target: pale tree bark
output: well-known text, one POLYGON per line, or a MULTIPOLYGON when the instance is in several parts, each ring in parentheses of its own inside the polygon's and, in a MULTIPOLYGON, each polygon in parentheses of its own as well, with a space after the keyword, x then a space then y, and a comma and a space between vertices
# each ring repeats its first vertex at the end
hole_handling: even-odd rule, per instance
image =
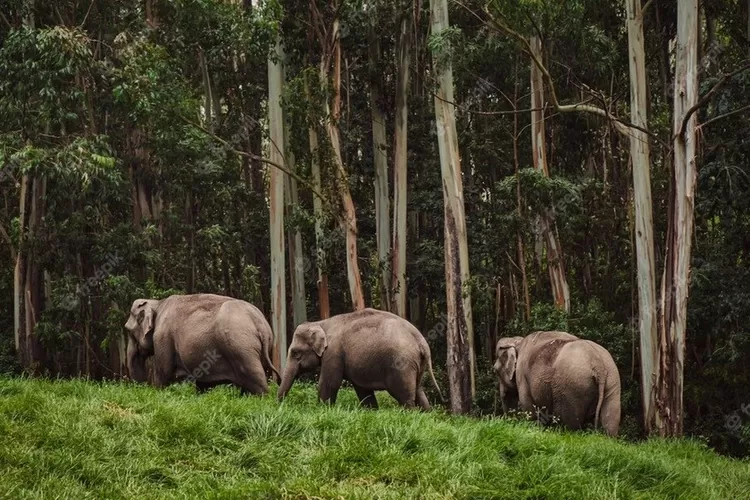
MULTIPOLYGON (((320 318, 323 319, 330 317, 329 295, 328 288, 328 279, 327 274, 324 268, 324 264, 326 257, 326 251, 323 245, 323 233, 322 224, 323 216, 322 201, 319 197, 315 196, 313 200, 315 219, 315 228, 317 252, 317 265, 318 279, 317 283, 319 302, 319 308, 320 318)), ((313 127, 309 128, 309 139, 311 152, 313 157, 311 167, 314 186, 319 192, 322 186, 320 168, 317 130, 313 127)))
MULTIPOLYGON (((333 101, 332 105, 325 99, 326 130, 332 149, 336 187, 339 194, 342 207, 342 212, 339 219, 346 236, 346 248, 347 274, 353 311, 365 308, 364 297, 358 260, 357 235, 357 224, 355 208, 348 183, 348 176, 342 159, 340 134, 338 124, 340 116, 341 102, 340 86, 341 82, 341 70, 340 23, 337 17, 333 22, 330 30, 332 46, 332 52, 328 54, 322 54, 320 69, 321 84, 327 87, 328 79, 328 63, 331 59, 333 63, 333 101)), ((320 43, 324 47, 329 46, 324 39, 320 43)))
MULTIPOLYGON (((307 320, 305 286, 305 262, 303 254, 303 246, 302 237, 299 227, 289 227, 287 238, 288 242, 288 251, 290 279, 292 298, 293 323, 292 330, 307 320)), ((285 175, 285 192, 287 216, 291 217, 295 208, 299 203, 297 180, 289 175, 285 175)), ((284 147, 285 167, 295 173, 296 163, 291 147, 291 132, 282 109, 282 118, 284 122, 284 147)), ((286 68, 282 66, 282 89, 285 84, 286 68)), ((283 47, 279 47, 280 55, 285 58, 283 47)))
POLYGON ((407 205, 408 179, 407 175, 408 101, 409 78, 411 45, 411 2, 404 3, 400 2, 401 18, 397 47, 397 59, 395 125, 394 172, 394 214, 392 257, 392 282, 394 290, 392 301, 392 311, 402 317, 407 318, 406 259, 407 229, 407 205))
MULTIPOLYGON (((271 289, 271 322, 275 337, 274 363, 283 371, 286 361, 286 339, 287 335, 286 312, 285 253, 284 230, 284 173, 277 168, 271 168, 269 173, 270 179, 269 191, 270 211, 271 289)), ((285 164, 284 145, 284 127, 281 101, 283 73, 281 59, 281 36, 277 33, 275 48, 275 62, 270 56, 268 62, 268 97, 270 148, 270 160, 278 164, 285 164)))
MULTIPOLYGON (((547 264, 554 303, 557 308, 570 312, 570 295, 564 265, 564 258, 555 223, 550 215, 545 214, 540 217, 539 226, 546 250, 547 264)), ((543 76, 538 66, 531 63, 531 120, 533 165, 535 169, 542 173, 545 177, 549 177, 546 155, 546 146, 544 109, 544 85, 543 76)), ((534 58, 542 61, 541 39, 537 36, 531 36, 530 45, 534 58)))
MULTIPOLYGON (((519 126, 518 113, 514 113, 513 138, 513 148, 514 166, 516 181, 516 192, 517 214, 521 221, 523 217, 521 187, 520 172, 519 149, 519 126)), ((527 321, 531 319, 531 302, 527 274, 525 253, 521 231, 517 231, 517 252, 522 278, 522 286, 525 316, 527 321)), ((519 93, 518 62, 516 60, 515 69, 514 102, 513 100, 514 111, 518 110, 519 93)), ((501 288, 498 284, 498 294, 501 288)))
POLYGON ((655 401, 659 415, 647 427, 658 429, 660 436, 681 436, 683 429, 683 376, 692 235, 694 223, 694 203, 696 179, 696 137, 697 115, 689 111, 698 101, 698 37, 699 27, 698 0, 684 0, 678 3, 677 34, 675 49, 675 75, 673 129, 674 137, 673 141, 674 157, 672 186, 670 199, 665 266, 662 280, 659 334, 658 394, 655 401))
MULTIPOLYGON (((456 128, 453 92, 453 77, 451 63, 442 60, 442 55, 435 50, 432 55, 435 75, 439 85, 434 100, 444 202, 445 243, 445 263, 447 306, 447 367, 450 389, 450 406, 453 413, 467 413, 471 408, 474 389, 474 349, 470 290, 468 286, 469 274, 468 250, 461 169, 456 128)), ((432 34, 439 37, 449 26, 447 0, 430 0, 432 34)))
MULTIPOLYGON (((656 301, 656 279, 650 169, 650 158, 649 137, 644 131, 633 129, 630 133, 630 152, 632 164, 635 213, 639 322, 641 362, 641 382, 642 410, 648 432, 658 416, 654 399, 658 357, 656 301)), ((644 21, 641 0, 626 0, 629 48, 631 113, 631 123, 644 130, 648 128, 647 114, 648 110, 644 32, 644 21)))
POLYGON ((375 18, 368 26, 369 50, 370 97, 372 120, 373 154, 375 177, 374 176, 376 235, 378 258, 379 262, 382 267, 380 281, 380 305, 382 309, 389 310, 391 303, 391 272, 388 261, 390 253, 391 240, 390 227, 390 206, 388 180, 388 165, 385 118, 382 106, 383 99, 381 71, 379 66, 381 59, 380 42, 375 18))
MULTIPOLYGON (((321 320, 330 317, 329 297, 328 286, 328 278, 324 266, 326 259, 326 250, 323 244, 324 239, 323 226, 323 203, 319 196, 313 196, 313 204, 315 220, 316 250, 317 284, 319 307, 319 313, 321 320)), ((311 158, 311 170, 314 189, 321 193, 322 184, 320 165, 320 154, 318 136, 317 130, 315 125, 311 124, 308 131, 309 143, 311 158)), ((306 93, 309 99, 310 93, 306 86, 306 93)))
POLYGON ((25 343, 24 339, 25 335, 25 302, 24 298, 26 266, 26 235, 27 217, 26 210, 30 178, 28 174, 23 174, 21 182, 19 208, 19 236, 18 247, 14 272, 14 327, 15 347, 20 366, 24 366, 26 361, 25 343))

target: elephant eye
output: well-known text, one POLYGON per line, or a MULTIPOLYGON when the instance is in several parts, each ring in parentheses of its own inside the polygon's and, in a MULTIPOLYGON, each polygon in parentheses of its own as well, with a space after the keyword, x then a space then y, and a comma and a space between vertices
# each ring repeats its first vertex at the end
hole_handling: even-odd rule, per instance
POLYGON ((295 350, 292 351, 292 357, 299 360, 302 356, 302 355, 301 351, 295 349, 295 350))

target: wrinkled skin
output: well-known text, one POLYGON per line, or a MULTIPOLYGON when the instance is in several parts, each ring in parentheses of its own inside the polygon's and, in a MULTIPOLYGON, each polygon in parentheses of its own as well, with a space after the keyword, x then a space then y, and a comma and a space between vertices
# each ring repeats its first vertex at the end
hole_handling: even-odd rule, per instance
POLYGON ((593 423, 595 428, 600 424, 608 435, 615 436, 619 432, 621 383, 618 370, 610 354, 601 346, 591 341, 584 340, 564 332, 536 332, 526 337, 501 338, 497 344, 494 368, 499 378, 499 388, 504 411, 518 409, 532 413, 548 423, 552 415, 556 416, 565 427, 578 430, 588 423, 593 423))
POLYGON ((244 393, 267 394, 267 374, 271 371, 279 381, 279 374, 269 358, 273 343, 273 333, 263 314, 254 306, 244 301, 213 294, 194 294, 190 295, 174 295, 162 300, 137 299, 133 303, 125 327, 128 332, 127 363, 131 380, 147 382, 146 358, 153 356, 154 386, 161 387, 184 379, 193 380, 200 391, 222 383, 230 383, 239 387, 244 393))
POLYGON ((304 323, 298 326, 294 333, 278 393, 279 400, 283 400, 297 377, 302 374, 319 371, 319 400, 334 404, 343 380, 347 380, 353 385, 362 406, 377 408, 374 391, 385 390, 403 406, 410 408, 417 406, 427 410, 430 405, 421 386, 422 375, 427 367, 437 389, 432 369, 430 349, 422 334, 409 322, 391 313, 368 308, 356 312, 338 315, 321 321, 304 323))

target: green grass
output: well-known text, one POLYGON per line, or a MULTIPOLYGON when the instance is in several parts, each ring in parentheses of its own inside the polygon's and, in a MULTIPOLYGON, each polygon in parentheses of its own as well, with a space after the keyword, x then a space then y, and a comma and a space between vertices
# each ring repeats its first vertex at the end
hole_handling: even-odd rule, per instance
POLYGON ((695 441, 650 441, 634 445, 591 433, 571 433, 540 429, 533 424, 502 419, 477 419, 454 417, 441 412, 401 411, 386 394, 378 395, 384 409, 372 411, 358 409, 352 389, 343 389, 334 408, 319 405, 312 386, 296 385, 282 406, 275 401, 275 385, 269 398, 244 397, 232 388, 218 388, 200 396, 187 384, 159 391, 146 386, 78 381, 49 381, 0 378, 0 497, 21 498, 355 498, 523 498, 534 499, 679 498, 714 499, 747 498, 750 494, 750 463, 722 458, 695 441))

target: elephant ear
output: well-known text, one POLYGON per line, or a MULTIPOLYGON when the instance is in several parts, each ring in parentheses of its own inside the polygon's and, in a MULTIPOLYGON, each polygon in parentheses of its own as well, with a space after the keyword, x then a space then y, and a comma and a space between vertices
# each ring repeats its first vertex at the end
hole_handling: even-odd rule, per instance
POLYGON ((156 312, 148 300, 138 305, 141 310, 139 313, 139 322, 141 325, 141 332, 142 336, 141 341, 145 341, 147 335, 153 332, 156 312))
POLYGON ((524 339, 521 337, 510 337, 508 338, 501 338, 498 342, 496 348, 496 355, 499 367, 499 372, 503 381, 507 384, 511 384, 515 375, 517 359, 517 346, 524 339))
POLYGON ((515 347, 509 347, 504 349, 501 355, 501 376, 504 382, 510 385, 513 381, 515 376, 517 360, 517 352, 515 347))
POLYGON ((310 342, 313 349, 318 357, 321 357, 328 345, 327 336, 325 332, 322 327, 316 325, 310 327, 310 342))

